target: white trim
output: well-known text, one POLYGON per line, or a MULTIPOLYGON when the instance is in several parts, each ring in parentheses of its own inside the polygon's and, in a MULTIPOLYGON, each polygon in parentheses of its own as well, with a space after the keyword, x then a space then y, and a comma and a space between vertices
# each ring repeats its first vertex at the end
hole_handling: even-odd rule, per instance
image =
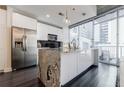
POLYGON ((11 72, 12 70, 11 66, 10 68, 4 68, 4 72, 11 72))

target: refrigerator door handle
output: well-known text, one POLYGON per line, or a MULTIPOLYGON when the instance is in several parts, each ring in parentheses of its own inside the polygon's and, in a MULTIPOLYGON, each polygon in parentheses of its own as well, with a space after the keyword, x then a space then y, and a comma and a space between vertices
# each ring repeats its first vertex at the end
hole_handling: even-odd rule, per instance
POLYGON ((22 50, 25 51, 26 51, 26 37, 27 36, 23 35, 23 45, 22 50))
POLYGON ((27 36, 25 34, 24 39, 24 50, 27 51, 26 42, 26 40, 27 36))
POLYGON ((22 50, 25 51, 25 36, 23 34, 23 38, 21 39, 23 39, 23 43, 22 50))

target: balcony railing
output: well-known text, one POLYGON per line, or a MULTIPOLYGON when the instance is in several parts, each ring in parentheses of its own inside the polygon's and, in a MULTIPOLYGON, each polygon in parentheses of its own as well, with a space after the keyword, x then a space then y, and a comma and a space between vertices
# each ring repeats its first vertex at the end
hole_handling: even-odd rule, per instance
MULTIPOLYGON (((102 53, 106 53, 109 57, 111 59, 116 58, 116 48, 117 50, 116 46, 96 46, 99 50, 99 57, 102 53)), ((118 49, 119 47, 118 51, 119 53, 118 54, 119 58, 124 57, 124 46, 119 46, 118 49)))

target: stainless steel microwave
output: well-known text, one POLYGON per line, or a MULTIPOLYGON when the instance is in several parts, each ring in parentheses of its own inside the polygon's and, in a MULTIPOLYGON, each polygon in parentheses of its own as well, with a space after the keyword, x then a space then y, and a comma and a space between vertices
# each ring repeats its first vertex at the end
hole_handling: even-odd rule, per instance
POLYGON ((57 41, 57 35, 52 34, 48 34, 48 40, 51 41, 57 41))

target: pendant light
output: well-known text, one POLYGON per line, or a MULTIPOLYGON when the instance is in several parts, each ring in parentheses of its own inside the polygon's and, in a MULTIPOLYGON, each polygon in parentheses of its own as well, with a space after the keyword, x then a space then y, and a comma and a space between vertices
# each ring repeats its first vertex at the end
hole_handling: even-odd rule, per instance
POLYGON ((65 24, 69 24, 70 22, 68 15, 67 9, 66 12, 64 20, 65 24))

